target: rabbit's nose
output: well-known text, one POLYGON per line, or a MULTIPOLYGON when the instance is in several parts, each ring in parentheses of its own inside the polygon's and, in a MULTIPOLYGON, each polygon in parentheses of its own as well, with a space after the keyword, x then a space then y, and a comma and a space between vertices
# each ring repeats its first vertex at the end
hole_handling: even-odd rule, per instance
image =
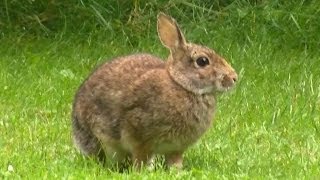
POLYGON ((231 72, 230 77, 233 81, 234 83, 237 82, 238 78, 237 74, 236 73, 232 73, 231 72))
POLYGON ((237 80, 237 78, 233 78, 233 81, 236 82, 237 80))

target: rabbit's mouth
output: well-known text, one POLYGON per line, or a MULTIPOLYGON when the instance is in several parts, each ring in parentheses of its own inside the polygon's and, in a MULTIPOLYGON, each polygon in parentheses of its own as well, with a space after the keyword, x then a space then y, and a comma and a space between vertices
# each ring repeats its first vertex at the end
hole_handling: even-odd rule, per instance
POLYGON ((235 86, 223 86, 223 83, 220 82, 216 83, 216 87, 215 85, 216 89, 215 87, 216 91, 221 92, 225 92, 230 90, 235 86))

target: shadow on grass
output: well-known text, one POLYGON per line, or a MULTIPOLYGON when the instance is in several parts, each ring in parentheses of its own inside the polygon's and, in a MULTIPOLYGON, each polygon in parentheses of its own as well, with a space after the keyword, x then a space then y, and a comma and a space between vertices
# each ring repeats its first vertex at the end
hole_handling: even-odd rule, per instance
MULTIPOLYGON (((97 158, 87 157, 77 152, 74 163, 79 164, 76 166, 86 169, 93 169, 97 168, 111 174, 115 173, 118 174, 129 174, 139 172, 139 173, 150 172, 165 172, 169 173, 173 171, 174 172, 177 170, 175 169, 168 168, 165 164, 164 156, 158 155, 156 156, 151 164, 143 168, 138 170, 133 167, 131 160, 127 159, 124 163, 118 164, 120 163, 115 163, 107 160, 103 161, 98 160, 97 158)), ((198 172, 208 171, 208 172, 216 170, 220 168, 218 161, 214 158, 201 157, 197 154, 193 155, 185 155, 184 159, 184 163, 183 172, 190 172, 194 173, 198 172)))

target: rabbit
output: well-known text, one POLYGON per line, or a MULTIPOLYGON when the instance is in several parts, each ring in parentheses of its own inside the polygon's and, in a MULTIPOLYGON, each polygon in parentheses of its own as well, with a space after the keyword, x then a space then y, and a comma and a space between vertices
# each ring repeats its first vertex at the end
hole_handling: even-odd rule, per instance
POLYGON ((86 156, 95 157, 103 161, 109 159, 116 163, 123 163, 127 158, 131 160, 133 167, 142 167, 149 164, 155 155, 164 155, 164 162, 168 167, 183 168, 183 153, 205 133, 211 125, 216 107, 216 97, 218 93, 226 91, 234 87, 238 77, 234 69, 229 65, 225 59, 209 48, 187 42, 176 21, 172 17, 160 12, 157 17, 157 27, 158 35, 162 43, 170 52, 168 59, 164 61, 156 56, 148 54, 135 54, 116 58, 101 65, 85 80, 76 93, 72 111, 72 134, 76 147, 86 156))

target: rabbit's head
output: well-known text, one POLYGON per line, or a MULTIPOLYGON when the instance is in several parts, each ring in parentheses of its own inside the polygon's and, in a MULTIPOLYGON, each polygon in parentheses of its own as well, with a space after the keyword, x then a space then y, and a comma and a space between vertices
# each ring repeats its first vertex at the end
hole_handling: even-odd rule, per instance
POLYGON ((167 63, 167 68, 170 75, 176 82, 186 89, 197 94, 209 94, 218 91, 225 91, 233 87, 237 79, 237 75, 234 69, 228 64, 226 60, 209 48, 191 43, 187 43, 178 25, 174 19, 162 13, 158 14, 158 21, 157 25, 158 29, 158 33, 162 44, 170 50, 170 54, 167 63))

